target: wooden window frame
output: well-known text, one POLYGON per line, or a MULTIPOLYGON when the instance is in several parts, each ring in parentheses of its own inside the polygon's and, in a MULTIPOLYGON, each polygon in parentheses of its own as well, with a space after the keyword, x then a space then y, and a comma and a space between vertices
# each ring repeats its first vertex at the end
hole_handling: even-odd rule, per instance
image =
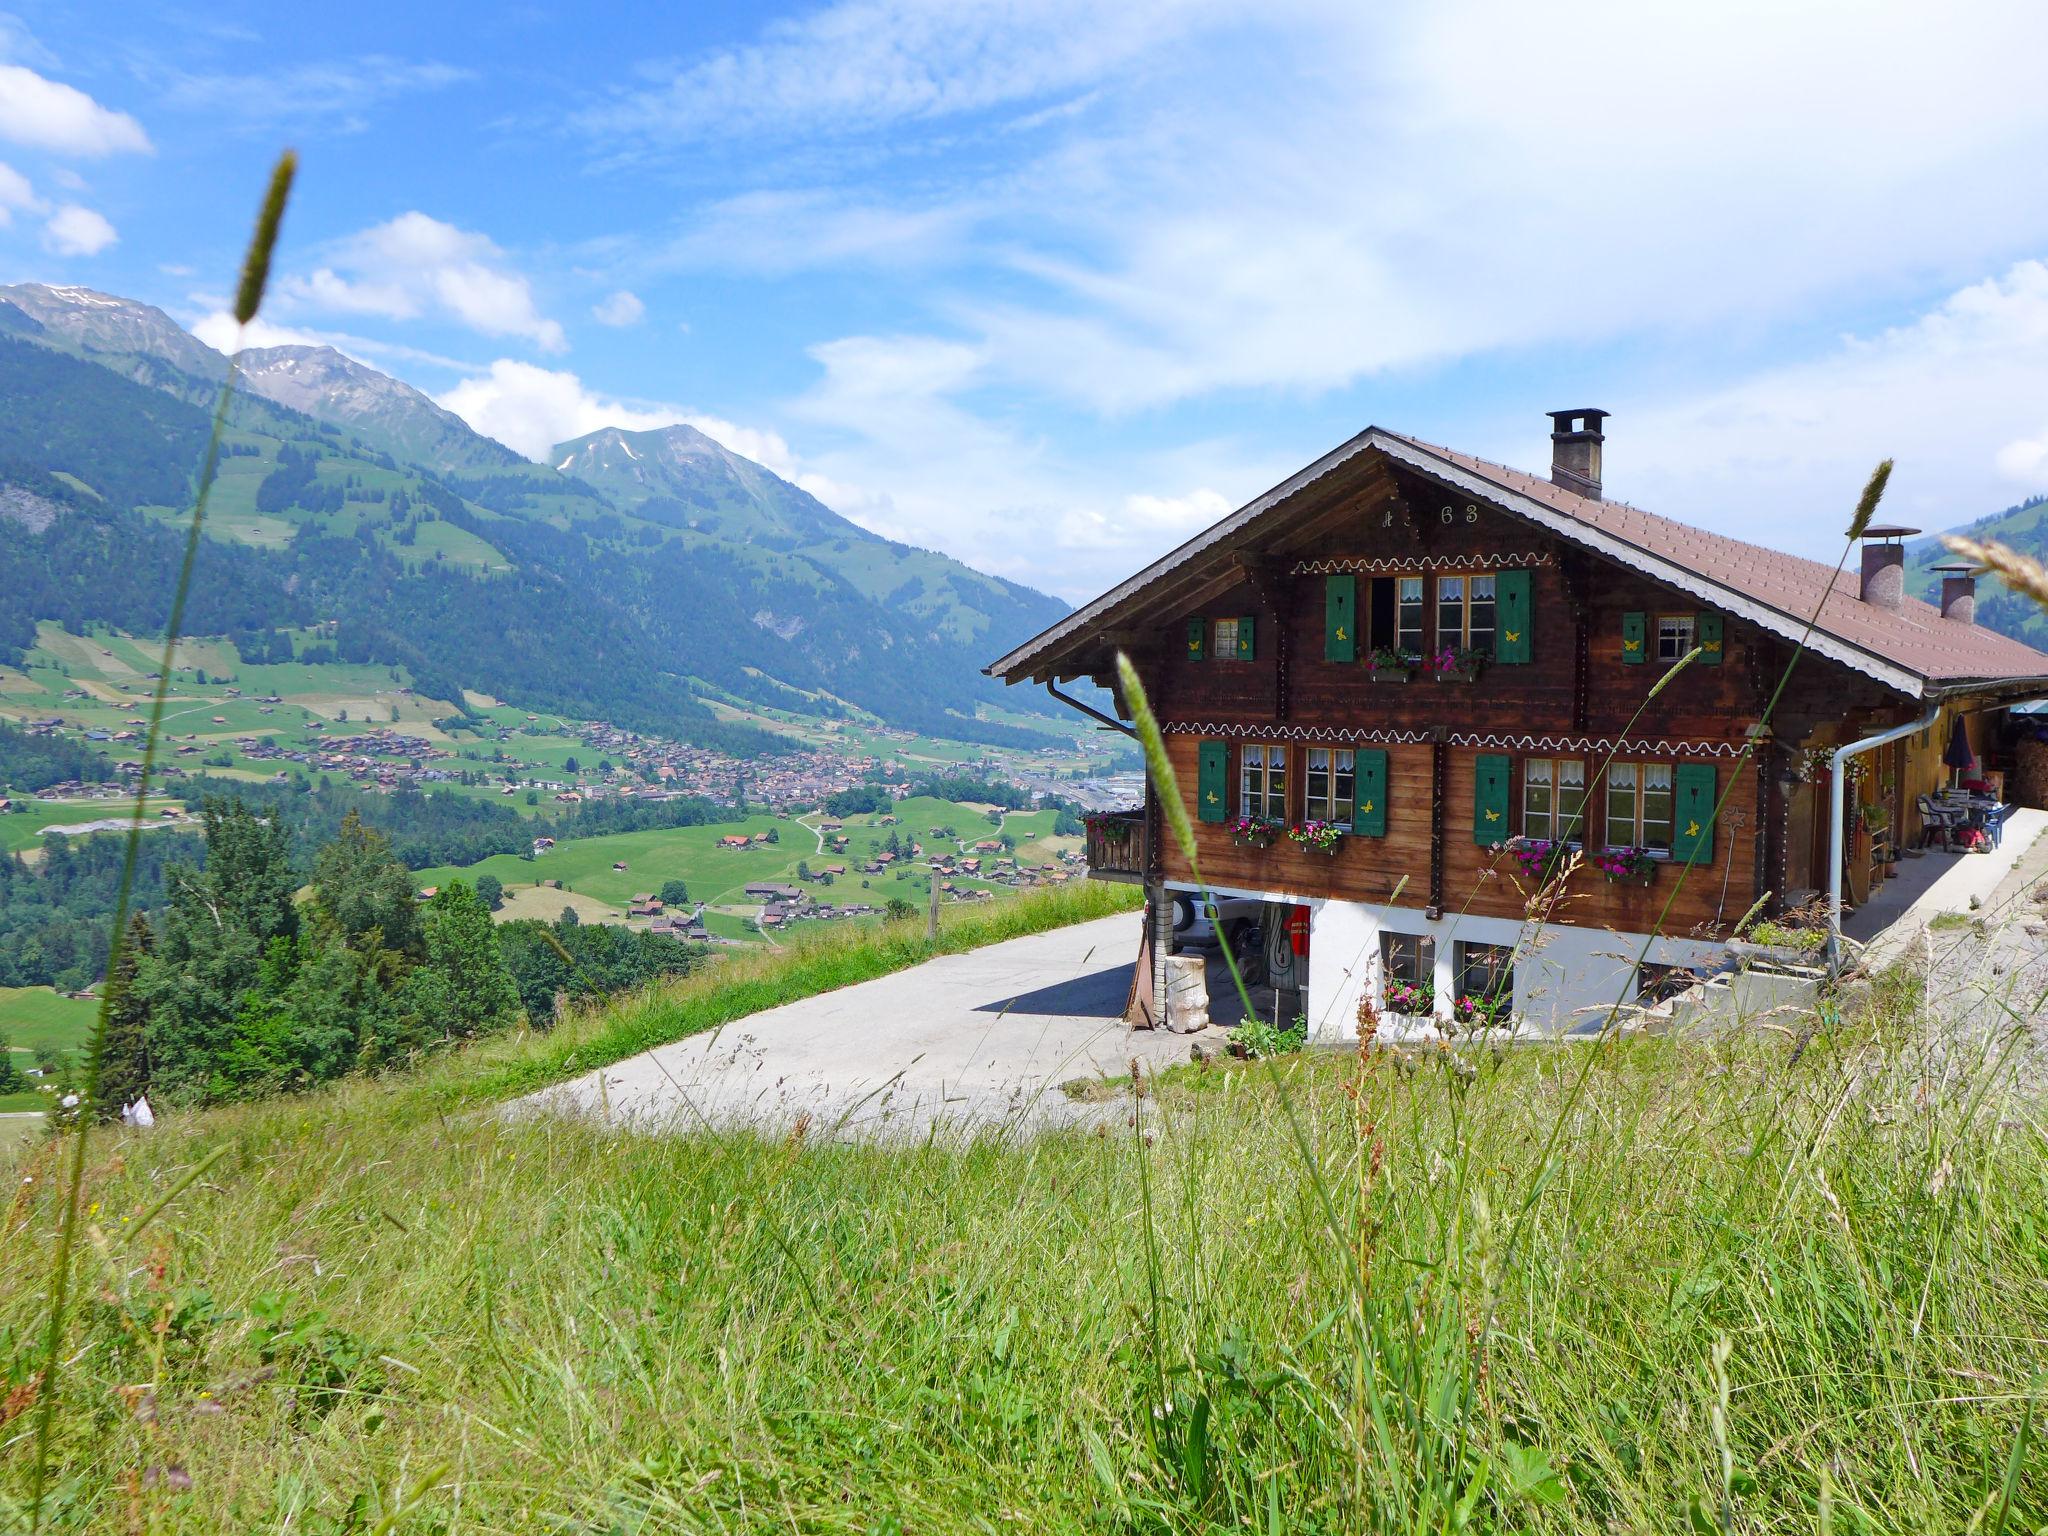
POLYGON ((1392 647, 1403 654, 1419 657, 1429 654, 1431 638, 1431 606, 1433 595, 1428 577, 1424 572, 1411 575, 1395 574, 1389 578, 1394 584, 1394 630, 1391 640, 1392 647), (1415 643, 1412 648, 1403 643, 1402 608, 1402 583, 1415 582, 1418 594, 1416 603, 1417 625, 1415 643))
POLYGON ((1523 837, 1537 837, 1575 847, 1584 847, 1589 810, 1591 806, 1591 785, 1587 760, 1581 757, 1565 756, 1529 755, 1516 760, 1515 783, 1519 788, 1518 821, 1523 837), (1550 770, 1550 807, 1545 813, 1549 822, 1549 830, 1541 833, 1531 831, 1528 798, 1530 765, 1546 764, 1550 770), (1559 797, 1562 789, 1562 766, 1576 763, 1580 774, 1578 786, 1579 804, 1574 823, 1576 835, 1563 838, 1559 834, 1562 816, 1559 797))
POLYGON ((1287 808, 1291 774, 1291 750, 1285 743, 1245 742, 1238 748, 1236 784, 1239 816, 1287 820, 1289 815, 1287 808), (1249 804, 1253 793, 1247 774, 1247 754, 1253 751, 1261 753, 1257 808, 1249 804), (1274 796, 1272 785, 1274 754, 1278 754, 1280 809, 1276 812, 1270 809, 1274 796))
POLYGON ((1690 613, 1681 614, 1657 613, 1653 620, 1655 628, 1654 658, 1659 664, 1672 665, 1682 659, 1695 646, 1697 639, 1697 615, 1690 613), (1682 640, 1674 654, 1666 656, 1664 646, 1666 624, 1679 627, 1682 633, 1682 640))
POLYGON ((1352 832, 1357 800, 1355 749, 1312 745, 1304 748, 1301 778, 1303 789, 1303 819, 1321 819, 1339 826, 1347 836, 1352 832), (1313 759, 1318 752, 1328 754, 1329 761, 1323 772, 1328 780, 1327 791, 1319 804, 1312 791, 1313 759), (1335 790, 1340 776, 1349 786, 1348 794, 1340 801, 1335 790), (1340 756, 1345 762, 1340 770, 1337 760, 1340 756))
POLYGON ((1611 761, 1604 774, 1600 825, 1604 847, 1610 848, 1636 848, 1659 860, 1669 859, 1676 830, 1676 767, 1672 762, 1660 760, 1611 761), (1630 770, 1634 781, 1628 792, 1632 801, 1630 813, 1631 839, 1626 844, 1613 841, 1613 803, 1616 795, 1615 772, 1618 768, 1630 770), (1663 821, 1664 841, 1660 847, 1647 841, 1648 828, 1652 823, 1646 818, 1647 781, 1651 772, 1661 772, 1664 778, 1663 792, 1669 812, 1663 821))
POLYGON ((1434 649, 1440 650, 1450 646, 1463 649, 1478 649, 1491 656, 1498 647, 1499 627, 1497 571, 1472 569, 1437 572, 1431 583, 1427 607, 1435 621, 1434 649), (1484 646, 1473 646, 1472 609, 1478 600, 1472 587, 1481 580, 1489 584, 1489 593, 1485 601, 1491 611, 1493 622, 1484 632, 1484 646), (1461 593, 1457 600, 1458 621, 1455 636, 1446 636, 1444 624, 1444 585, 1447 580, 1462 583, 1461 593))
POLYGON ((1457 940, 1454 947, 1452 977, 1454 998, 1477 996, 1488 999, 1505 996, 1512 1008, 1514 994, 1516 946, 1469 940, 1457 940), (1485 991, 1476 993, 1466 987, 1467 973, 1472 964, 1469 951, 1482 950, 1506 956, 1497 967, 1488 967, 1493 982, 1485 991), (1504 987, 1499 983, 1503 977, 1505 981, 1504 987))
POLYGON ((1208 649, 1207 660, 1235 662, 1237 658, 1239 617, 1233 616, 1208 619, 1208 649), (1228 645, 1225 644, 1225 629, 1228 625, 1228 645))
POLYGON ((1433 935, 1383 930, 1380 935, 1379 1005, 1385 1011, 1394 1011, 1388 1000, 1390 984, 1397 980, 1406 981, 1413 985, 1423 985, 1435 992, 1436 939, 1433 935), (1412 946, 1421 975, 1413 979, 1397 974, 1394 963, 1397 949, 1404 946, 1412 946))

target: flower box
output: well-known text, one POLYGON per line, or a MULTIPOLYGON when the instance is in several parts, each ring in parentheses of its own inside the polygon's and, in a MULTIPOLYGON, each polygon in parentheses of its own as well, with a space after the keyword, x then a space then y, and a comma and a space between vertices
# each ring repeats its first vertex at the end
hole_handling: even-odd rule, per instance
POLYGON ((1425 984, 1414 984, 1398 980, 1390 980, 1386 983, 1384 1011, 1386 1017, 1391 1020, 1427 1024, 1434 1019, 1435 999, 1433 986, 1425 984))
POLYGON ((1408 683, 1423 664, 1423 658, 1388 647, 1379 647, 1367 657, 1366 665, 1369 681, 1377 683, 1408 683))
POLYGON ((1567 869, 1574 853, 1573 844, 1540 838, 1514 837, 1505 846, 1523 877, 1538 884, 1547 884, 1567 869))
POLYGON ((1387 684, 1406 684, 1412 682, 1415 669, 1407 668, 1368 667, 1368 682, 1387 684))
POLYGON ((1427 666, 1434 682, 1471 683, 1477 680, 1491 658, 1483 651, 1448 647, 1428 658, 1427 666))
POLYGON ((1593 855, 1590 861, 1603 875, 1610 884, 1629 887, 1648 888, 1653 885, 1660 862, 1645 849, 1634 847, 1604 849, 1593 855))
POLYGON ((1238 846, 1264 850, 1271 848, 1288 829, 1286 823, 1278 819, 1239 816, 1226 823, 1226 831, 1238 846))
POLYGON ((1345 830, 1336 823, 1312 819, 1289 826, 1287 836, 1305 850, 1333 857, 1342 845, 1345 830))
POLYGON ((1452 1012, 1453 1021, 1461 1030, 1480 1030, 1507 1026, 1510 1020, 1512 1000, 1504 996, 1484 997, 1466 994, 1456 998, 1452 1012))

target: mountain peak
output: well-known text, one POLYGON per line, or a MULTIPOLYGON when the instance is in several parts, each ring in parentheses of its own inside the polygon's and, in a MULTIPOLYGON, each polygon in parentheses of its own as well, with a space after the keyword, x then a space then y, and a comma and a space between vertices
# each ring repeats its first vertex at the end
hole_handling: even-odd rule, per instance
POLYGON ((40 324, 49 338, 76 351, 156 358, 201 380, 217 380, 226 370, 225 358, 185 330, 165 312, 155 306, 80 286, 25 283, 0 287, 0 299, 9 302, 40 324))
POLYGON ((246 349, 240 356, 246 385, 257 394, 320 419, 341 423, 370 443, 398 457, 444 471, 495 469, 525 462, 511 449, 479 434, 424 393, 327 345, 297 345, 246 349))

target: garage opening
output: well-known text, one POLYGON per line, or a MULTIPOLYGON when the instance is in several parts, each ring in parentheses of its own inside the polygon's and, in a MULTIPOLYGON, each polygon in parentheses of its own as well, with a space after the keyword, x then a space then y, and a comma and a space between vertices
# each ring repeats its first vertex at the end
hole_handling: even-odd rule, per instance
POLYGON ((1308 907, 1301 905, 1214 894, 1206 899, 1196 893, 1173 891, 1173 953, 1199 953, 1205 958, 1210 1021, 1226 1028, 1243 1022, 1248 1014, 1222 954, 1226 941, 1244 977, 1253 1009, 1259 1018, 1287 1029, 1303 1011, 1308 969, 1308 907))

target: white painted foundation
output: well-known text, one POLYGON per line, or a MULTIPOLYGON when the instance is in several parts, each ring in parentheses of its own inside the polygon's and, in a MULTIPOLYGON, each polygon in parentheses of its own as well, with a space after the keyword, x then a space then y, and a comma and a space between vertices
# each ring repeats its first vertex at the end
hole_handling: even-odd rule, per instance
MULTIPOLYGON (((1430 922, 1421 910, 1308 897, 1312 924, 1305 1010, 1311 1040, 1331 1042, 1357 1038, 1361 996, 1378 1006, 1383 998, 1380 935, 1390 932, 1423 935, 1435 940, 1435 988, 1439 1017, 1448 1018, 1455 992, 1457 945, 1464 941, 1516 947, 1513 1011, 1522 1030, 1553 1035, 1600 1019, 1618 1002, 1632 1001, 1637 990, 1631 979, 1638 961, 1713 970, 1725 959, 1725 947, 1716 943, 1555 924, 1545 927, 1509 919, 1451 914, 1430 922)), ((1305 899, 1288 893, 1215 887, 1212 894, 1299 903, 1305 899)))

